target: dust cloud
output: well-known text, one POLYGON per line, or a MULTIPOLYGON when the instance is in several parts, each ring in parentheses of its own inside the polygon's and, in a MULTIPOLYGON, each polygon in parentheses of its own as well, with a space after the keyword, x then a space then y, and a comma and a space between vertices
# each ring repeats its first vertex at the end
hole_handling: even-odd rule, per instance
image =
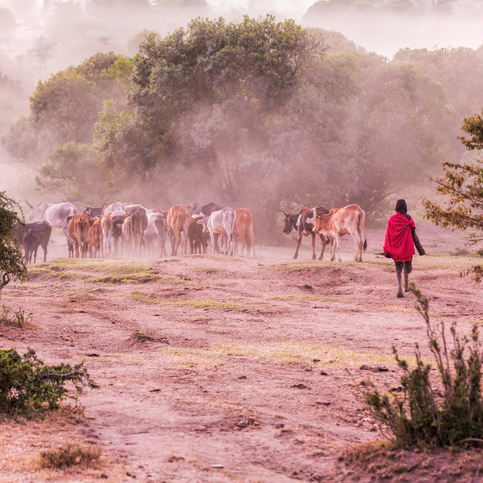
MULTIPOLYGON (((0 136, 7 132, 9 123, 29 114, 29 99, 40 80, 45 81, 55 73, 81 63, 98 52, 134 55, 147 32, 154 31, 161 38, 181 27, 185 27, 195 17, 214 19, 222 16, 228 21, 239 22, 245 14, 254 17, 272 14, 279 20, 291 18, 305 27, 318 27, 328 31, 340 32, 351 42, 368 52, 372 51, 389 59, 401 48, 433 48, 467 46, 476 49, 483 44, 483 31, 480 27, 483 19, 483 7, 480 2, 464 0, 450 2, 425 0, 394 2, 383 0, 366 1, 370 8, 335 8, 336 0, 321 1, 305 0, 118 0, 0 0, 0 74, 8 77, 9 87, 0 92, 0 136)), ((236 172, 230 166, 238 160, 231 159, 221 141, 216 148, 218 158, 223 159, 222 174, 210 179, 194 168, 190 174, 202 181, 196 191, 181 177, 175 181, 162 179, 163 172, 155 173, 160 181, 153 184, 133 184, 132 189, 124 193, 126 199, 154 204, 161 195, 174 204, 195 201, 211 201, 217 192, 219 203, 257 199, 259 187, 256 183, 259 172, 251 168, 262 165, 256 150, 262 142, 252 138, 241 151, 244 157, 244 169, 235 173, 241 180, 253 175, 254 192, 250 193, 235 178, 228 179, 223 172, 236 172), (230 197, 224 195, 223 191, 230 190, 230 197)), ((11 158, 4 148, 0 148, 0 190, 6 190, 10 196, 35 202, 46 198, 36 190, 37 169, 46 159, 38 159, 35 166, 28 167, 11 158)), ((313 167, 313 159, 326 149, 315 137, 303 139, 297 136, 295 125, 282 134, 287 138, 291 136, 303 145, 287 154, 287 162, 296 162, 308 173, 313 167)), ((238 116, 207 119, 202 112, 193 111, 191 120, 187 116, 181 128, 186 131, 185 143, 190 144, 191 121, 198 125, 197 133, 217 122, 226 126, 230 123, 237 129, 238 116)), ((267 188, 264 196, 272 199, 259 209, 264 212, 277 205, 281 192, 267 188)), ((318 117, 340 115, 335 101, 331 112, 321 110, 318 117)), ((281 179, 275 171, 271 174, 274 187, 281 179)), ((90 201, 93 205, 106 200, 100 195, 90 201)), ((344 198, 330 198, 331 203, 342 203, 344 198)), ((415 200, 421 195, 419 189, 413 189, 415 200)), ((298 202, 296 193, 291 199, 294 207, 298 202)), ((308 97, 300 100, 308 105, 312 101, 308 97)), ((314 181, 308 176, 307 185, 314 181)), ((170 206, 158 206, 164 210, 170 206)))

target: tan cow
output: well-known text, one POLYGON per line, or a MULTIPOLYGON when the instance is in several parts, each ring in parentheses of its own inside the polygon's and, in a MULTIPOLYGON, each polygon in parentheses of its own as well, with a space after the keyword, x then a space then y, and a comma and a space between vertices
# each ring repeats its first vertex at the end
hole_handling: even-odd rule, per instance
POLYGON ((189 214, 187 207, 184 205, 176 205, 169 210, 166 219, 166 226, 168 234, 171 240, 172 252, 172 256, 176 256, 180 244, 183 238, 184 250, 183 254, 187 253, 188 232, 189 214))
POLYGON ((79 250, 81 258, 86 258, 88 253, 87 236, 90 227, 88 215, 82 214, 74 214, 68 224, 68 233, 69 237, 73 240, 74 244, 75 252, 75 257, 79 259, 79 250))
POLYGON ((246 246, 247 256, 249 256, 251 249, 254 258, 255 256, 255 245, 253 223, 253 216, 249 210, 245 208, 236 209, 236 215, 234 233, 234 247, 235 255, 238 255, 238 242, 241 241, 241 255, 242 257, 246 246))
POLYGON ((314 210, 315 225, 314 232, 330 237, 332 241, 331 261, 335 260, 335 251, 338 250, 338 261, 341 261, 340 248, 340 237, 350 233, 356 244, 356 251, 355 260, 362 262, 362 253, 367 247, 367 241, 364 227, 365 213, 356 203, 342 208, 333 209, 327 214, 316 214, 315 209, 314 210))
POLYGON ((97 258, 98 253, 100 252, 103 259, 104 257, 103 232, 101 222, 102 217, 98 217, 90 221, 94 221, 90 227, 87 235, 89 251, 90 258, 97 258))

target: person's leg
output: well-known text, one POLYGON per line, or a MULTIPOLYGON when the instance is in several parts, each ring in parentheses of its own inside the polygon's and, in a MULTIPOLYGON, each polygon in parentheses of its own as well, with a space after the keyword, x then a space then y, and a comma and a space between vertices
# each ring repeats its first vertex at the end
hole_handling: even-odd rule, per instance
POLYGON ((405 292, 409 292, 408 283, 408 276, 407 265, 405 261, 404 266, 404 276, 405 288, 405 292))
POLYGON ((404 262, 401 262, 395 261, 396 272, 398 284, 398 288, 397 297, 400 298, 404 297, 402 289, 402 273, 404 262))
POLYGON ((408 276, 412 271, 412 263, 411 261, 407 261, 405 262, 404 263, 404 270, 405 288, 405 292, 409 292, 408 281, 408 276))

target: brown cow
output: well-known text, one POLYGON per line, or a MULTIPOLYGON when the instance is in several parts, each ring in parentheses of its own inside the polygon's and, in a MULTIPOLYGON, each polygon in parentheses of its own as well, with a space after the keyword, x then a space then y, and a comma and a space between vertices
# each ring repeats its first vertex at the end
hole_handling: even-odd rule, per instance
POLYGON ((246 246, 247 256, 249 256, 251 249, 254 258, 255 256, 255 245, 253 223, 253 216, 249 210, 245 208, 236 209, 236 214, 234 234, 234 245, 235 255, 238 255, 238 242, 241 241, 241 255, 242 257, 246 246))
POLYGON ((188 230, 189 216, 188 208, 184 205, 176 205, 169 210, 166 219, 167 230, 171 240, 172 252, 172 256, 176 256, 182 237, 184 241, 184 254, 187 253, 188 230))
POLYGON ((98 217, 89 221, 93 221, 90 227, 87 235, 88 241, 88 245, 90 258, 96 258, 100 250, 101 256, 103 259, 104 257, 103 232, 101 222, 102 217, 98 217))
POLYGON ((128 253, 132 253, 132 217, 128 215, 124 218, 124 222, 122 226, 121 250, 121 255, 124 255, 125 249, 128 253))
POLYGON ((159 238, 160 258, 167 256, 166 245, 166 217, 165 212, 160 212, 155 215, 154 221, 155 227, 159 238))
MULTIPOLYGON (((315 220, 313 214, 313 210, 315 209, 317 214, 322 214, 329 213, 329 210, 322 205, 313 209, 305 207, 297 214, 287 214, 283 212, 285 216, 285 225, 283 231, 286 234, 290 234, 293 228, 297 231, 298 235, 296 251, 294 255, 293 259, 297 259, 299 250, 303 236, 312 235, 312 242, 313 254, 312 259, 316 260, 315 243, 315 237, 316 233, 314 232, 315 220)), ((327 241, 325 235, 320 235, 322 246, 321 253, 318 259, 322 261, 327 241)))
POLYGON ((356 251, 355 260, 362 262, 362 253, 367 247, 367 242, 364 225, 365 215, 364 211, 357 204, 353 204, 342 208, 332 209, 329 214, 316 214, 314 209, 314 216, 316 220, 314 232, 327 236, 333 240, 331 256, 331 261, 335 260, 335 251, 338 250, 338 261, 341 261, 340 248, 340 237, 347 234, 351 235, 356 244, 356 251))
POLYGON ((145 231, 148 225, 148 220, 146 212, 146 209, 140 206, 135 206, 130 210, 131 218, 131 234, 133 246, 134 253, 138 255, 142 255, 142 250, 145 244, 145 231))
POLYGON ((208 243, 208 232, 204 230, 204 226, 196 222, 204 218, 204 215, 199 216, 194 216, 189 219, 188 230, 188 236, 190 244, 190 254, 202 253, 206 255, 208 243))
POLYGON ((90 227, 88 215, 82 214, 75 214, 69 222, 68 227, 68 233, 69 237, 73 240, 75 252, 75 257, 79 259, 79 249, 81 258, 86 258, 88 252, 87 237, 88 232, 90 227))

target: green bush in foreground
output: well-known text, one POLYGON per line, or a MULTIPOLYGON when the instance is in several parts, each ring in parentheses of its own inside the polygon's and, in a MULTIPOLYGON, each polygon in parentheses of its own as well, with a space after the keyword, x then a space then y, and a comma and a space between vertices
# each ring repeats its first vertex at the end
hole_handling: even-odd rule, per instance
POLYGON ((431 374, 431 365, 423 362, 418 345, 416 343, 416 367, 410 369, 407 362, 400 358, 395 347, 393 349, 398 365, 404 372, 401 378, 402 392, 398 393, 381 394, 372 384, 366 383, 364 394, 366 402, 375 417, 388 428, 397 443, 406 446, 449 446, 461 443, 470 444, 483 441, 483 404, 481 386, 483 356, 477 326, 473 326, 471 338, 457 336, 455 323, 451 327, 451 348, 447 343, 444 324, 440 323, 440 333, 436 336, 435 329, 429 319, 429 301, 412 283, 410 289, 417 299, 416 308, 423 317, 426 324, 430 349, 435 361, 438 377, 434 378, 431 374), (437 379, 434 389, 431 379, 437 379))
POLYGON ((83 387, 95 388, 99 387, 91 379, 82 363, 73 366, 62 364, 50 366, 46 365, 36 356, 35 351, 29 348, 23 356, 19 355, 15 349, 5 350, 0 350, 0 412, 9 413, 27 412, 38 410, 46 403, 50 410, 58 409, 60 401, 66 397, 77 398, 68 394, 68 389, 64 387, 67 382, 73 383, 77 393, 81 392, 83 387))

